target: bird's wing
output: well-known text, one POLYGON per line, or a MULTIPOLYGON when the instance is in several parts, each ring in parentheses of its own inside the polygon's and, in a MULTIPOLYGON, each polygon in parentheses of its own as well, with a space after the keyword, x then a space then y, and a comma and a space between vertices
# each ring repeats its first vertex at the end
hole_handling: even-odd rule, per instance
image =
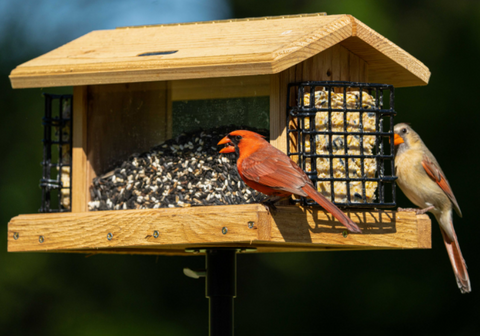
POLYGON ((455 210, 460 217, 462 217, 462 214, 458 204, 451 188, 443 172, 439 166, 435 159, 430 158, 427 154, 423 156, 422 164, 428 176, 435 182, 439 185, 439 186, 445 193, 453 204, 455 210))
POLYGON ((306 184, 311 183, 305 173, 289 158, 284 153, 272 146, 268 146, 250 155, 244 159, 241 165, 242 173, 245 178, 272 188, 303 196, 308 196, 301 188, 306 184))

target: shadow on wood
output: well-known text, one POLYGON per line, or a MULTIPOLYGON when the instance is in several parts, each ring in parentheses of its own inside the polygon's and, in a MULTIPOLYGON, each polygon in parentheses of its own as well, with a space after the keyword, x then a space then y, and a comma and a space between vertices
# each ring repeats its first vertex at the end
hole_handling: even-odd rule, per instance
POLYGON ((362 234, 355 234, 351 233, 336 219, 329 213, 320 208, 286 207, 279 207, 276 215, 272 216, 278 230, 285 242, 306 243, 313 243, 312 234, 318 234, 322 233, 348 235, 377 235, 392 234, 397 233, 395 212, 390 211, 381 211, 377 210, 373 211, 363 210, 345 212, 362 230, 362 234))

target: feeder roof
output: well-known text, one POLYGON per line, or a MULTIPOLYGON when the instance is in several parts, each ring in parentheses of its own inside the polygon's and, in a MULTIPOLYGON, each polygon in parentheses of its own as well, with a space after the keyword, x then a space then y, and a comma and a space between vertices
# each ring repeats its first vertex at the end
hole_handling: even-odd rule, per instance
POLYGON ((328 15, 319 13, 304 15, 271 17, 123 28, 108 30, 94 31, 41 56, 20 65, 11 72, 10 77, 13 88, 25 88, 88 85, 237 76, 272 74, 278 73, 311 57, 336 44, 340 44, 367 62, 369 67, 369 81, 390 84, 399 87, 427 85, 430 75, 428 68, 408 53, 355 18, 349 15, 328 15))

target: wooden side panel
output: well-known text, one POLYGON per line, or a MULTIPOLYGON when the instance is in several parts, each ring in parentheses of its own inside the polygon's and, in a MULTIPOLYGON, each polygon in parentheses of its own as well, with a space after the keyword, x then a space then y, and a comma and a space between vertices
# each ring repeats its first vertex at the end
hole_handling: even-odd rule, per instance
POLYGON ((169 133, 167 126, 168 122, 167 107, 167 82, 148 82, 143 83, 101 85, 89 87, 88 132, 88 150, 87 157, 93 168, 93 172, 89 178, 103 174, 120 162, 124 161, 134 153, 141 153, 166 140, 169 133))
POLYGON ((353 81, 368 82, 368 66, 365 61, 341 45, 335 45, 295 66, 296 80, 299 81, 353 81))
POLYGON ((329 214, 320 209, 305 208, 293 206, 279 207, 276 215, 272 217, 261 204, 241 205, 145 210, 104 211, 94 212, 21 215, 12 219, 8 227, 8 250, 12 252, 40 251, 61 252, 83 252, 126 253, 177 254, 190 247, 225 246, 247 248, 256 248, 258 252, 276 252, 320 250, 405 249, 430 248, 431 223, 427 216, 417 216, 414 212, 370 211, 351 211, 347 213, 362 229, 363 234, 351 234, 329 214))
POLYGON ((286 121, 288 88, 288 84, 295 81, 295 68, 293 67, 284 71, 279 74, 271 76, 270 87, 270 143, 277 148, 286 153, 287 143, 286 121))
POLYGON ((88 90, 87 86, 74 86, 73 111, 73 136, 72 140, 73 144, 72 153, 72 212, 83 212, 88 210, 88 200, 87 177, 88 166, 87 157, 87 112, 88 90))
POLYGON ((280 149, 285 152, 285 147, 280 146, 282 134, 284 132, 285 124, 285 119, 282 123, 282 116, 285 116, 284 110, 281 105, 280 84, 280 74, 270 75, 270 112, 270 143, 275 147, 280 149))

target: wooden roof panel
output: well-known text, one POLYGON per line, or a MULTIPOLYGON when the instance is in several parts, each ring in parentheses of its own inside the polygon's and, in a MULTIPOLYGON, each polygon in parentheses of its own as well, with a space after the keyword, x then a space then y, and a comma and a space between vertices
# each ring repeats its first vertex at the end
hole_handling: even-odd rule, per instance
MULTIPOLYGON (((357 36, 363 42, 344 45, 370 59, 384 58, 379 67, 386 67, 390 74, 386 78, 394 80, 388 84, 395 84, 395 76, 391 76, 392 71, 407 72, 408 81, 403 81, 408 85, 423 85, 428 82, 429 70, 416 59, 349 15, 311 15, 280 18, 251 19, 172 25, 152 26, 95 31, 85 35, 69 43, 19 66, 11 72, 10 79, 15 88, 86 85, 183 79, 268 74, 278 73, 324 50, 353 36, 357 36), (168 55, 138 56, 144 53, 177 51, 168 55), (418 69, 410 70, 409 64, 418 64, 418 69), (388 46, 386 55, 379 47, 388 46)), ((373 78, 382 79, 381 75, 373 78)))

